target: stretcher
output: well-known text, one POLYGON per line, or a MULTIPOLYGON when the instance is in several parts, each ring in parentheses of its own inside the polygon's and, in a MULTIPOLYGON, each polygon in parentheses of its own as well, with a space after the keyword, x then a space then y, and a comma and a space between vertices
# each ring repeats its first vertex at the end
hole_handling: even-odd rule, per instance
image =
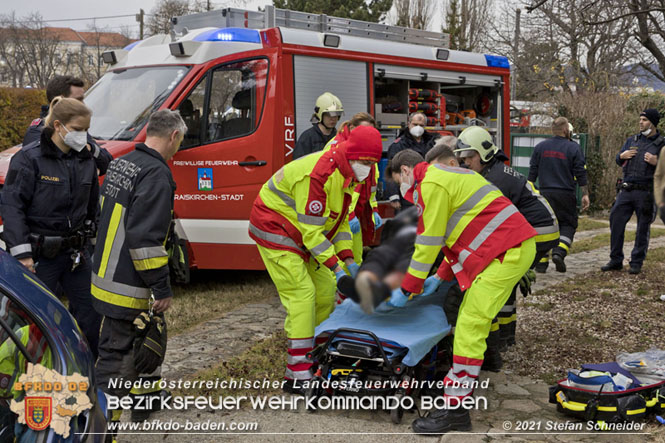
MULTIPOLYGON (((435 294, 428 297, 417 297, 402 308, 391 308, 382 303, 372 315, 365 314, 358 304, 349 299, 338 305, 329 318, 320 324, 315 331, 318 343, 324 340, 310 355, 317 365, 314 380, 327 381, 332 388, 322 389, 315 388, 309 392, 308 396, 337 395, 416 397, 421 394, 423 385, 412 381, 440 380, 449 367, 452 353, 452 342, 447 339, 451 329, 442 307, 444 295, 435 294)), ((399 424, 404 411, 399 407, 390 411, 392 421, 399 424)))

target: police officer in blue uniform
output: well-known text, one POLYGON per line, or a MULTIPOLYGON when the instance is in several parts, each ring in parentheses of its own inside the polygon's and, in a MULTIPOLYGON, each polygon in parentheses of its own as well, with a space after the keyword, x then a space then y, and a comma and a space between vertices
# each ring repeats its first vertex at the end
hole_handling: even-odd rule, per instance
POLYGON ((611 244, 610 261, 600 269, 604 271, 621 270, 623 266, 623 248, 625 227, 634 212, 637 217, 637 228, 635 242, 630 261, 630 274, 639 274, 648 249, 650 224, 654 221, 656 215, 653 192, 653 180, 660 151, 665 144, 665 140, 657 129, 660 118, 659 112, 655 109, 646 109, 640 114, 639 125, 640 133, 628 138, 616 158, 616 163, 623 168, 623 179, 619 187, 619 191, 610 214, 611 244))
MULTIPOLYGON (((48 82, 46 90, 47 99, 49 103, 57 96, 73 98, 80 101, 84 100, 84 82, 79 78, 67 75, 56 75, 48 82)), ((100 175, 105 174, 109 164, 113 159, 110 153, 99 145, 88 133, 87 139, 88 143, 88 148, 92 154, 100 175)), ((38 141, 44 126, 45 119, 49 112, 49 105, 44 105, 41 109, 41 113, 39 118, 33 120, 27 130, 22 143, 25 146, 33 142, 38 141)))
POLYGON ((86 148, 91 112, 81 101, 71 98, 56 97, 51 103, 49 114, 39 140, 23 146, 12 158, 0 199, 0 207, 4 224, 3 236, 8 251, 28 269, 33 272, 54 292, 59 284, 69 300, 69 308, 87 339, 93 354, 97 355, 97 346, 101 317, 93 308, 90 290, 91 274, 90 258, 87 250, 88 240, 94 236, 94 224, 98 209, 99 189, 97 169, 91 152, 86 148))

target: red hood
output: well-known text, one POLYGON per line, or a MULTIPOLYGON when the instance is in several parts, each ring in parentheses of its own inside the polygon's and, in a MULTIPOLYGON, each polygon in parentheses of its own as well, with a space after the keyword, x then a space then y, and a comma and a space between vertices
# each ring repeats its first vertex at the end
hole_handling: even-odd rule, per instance
MULTIPOLYGON (((117 140, 108 141, 102 140, 98 142, 100 146, 108 150, 114 158, 116 158, 132 150, 137 142, 133 141, 115 141, 117 140)), ((0 185, 4 184, 6 175, 12 156, 20 149, 22 145, 18 145, 0 152, 0 185)))

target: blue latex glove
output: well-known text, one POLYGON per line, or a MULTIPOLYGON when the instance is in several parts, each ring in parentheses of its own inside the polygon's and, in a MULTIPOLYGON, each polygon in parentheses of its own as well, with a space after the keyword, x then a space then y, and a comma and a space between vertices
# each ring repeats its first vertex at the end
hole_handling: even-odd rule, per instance
POLYGON ((377 212, 373 212, 373 215, 375 227, 377 230, 383 223, 383 221, 379 214, 377 212))
POLYGON ((403 307, 407 302, 409 298, 405 295, 401 288, 397 288, 392 291, 390 298, 385 304, 392 307, 403 307))
POLYGON ((340 279, 342 277, 346 275, 347 275, 345 271, 340 267, 340 269, 336 272, 335 273, 336 281, 337 283, 340 279))
POLYGON ((436 275, 432 275, 425 280, 424 284, 423 291, 419 296, 428 296, 433 294, 439 287, 442 282, 436 275))
POLYGON ((358 266, 355 262, 348 265, 347 264, 347 269, 349 270, 351 277, 355 278, 359 270, 359 264, 358 266))
POLYGON ((360 223, 358 218, 356 217, 350 220, 349 221, 349 225, 352 233, 356 234, 356 233, 360 232, 360 223))

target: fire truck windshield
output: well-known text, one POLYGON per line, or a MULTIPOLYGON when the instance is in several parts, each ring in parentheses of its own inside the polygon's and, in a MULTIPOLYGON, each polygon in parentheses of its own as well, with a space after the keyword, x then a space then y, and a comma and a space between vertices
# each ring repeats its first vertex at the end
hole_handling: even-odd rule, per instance
POLYGON ((85 99, 85 104, 92 109, 92 119, 89 132, 95 139, 114 140, 132 140, 140 131, 153 111, 157 110, 183 78, 190 68, 186 66, 164 66, 126 69, 108 72, 87 92, 85 99))

